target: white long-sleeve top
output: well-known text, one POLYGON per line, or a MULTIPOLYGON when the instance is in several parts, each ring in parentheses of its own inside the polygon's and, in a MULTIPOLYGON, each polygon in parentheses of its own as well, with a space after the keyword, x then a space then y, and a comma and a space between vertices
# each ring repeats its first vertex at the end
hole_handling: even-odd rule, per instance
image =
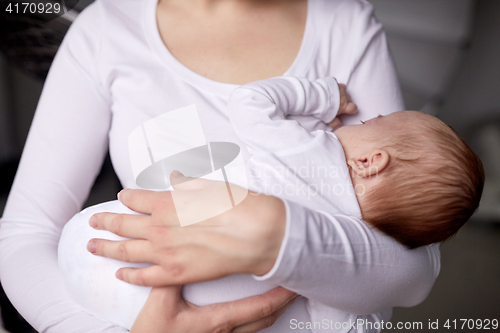
MULTIPOLYGON (((175 59, 162 42, 156 24, 156 0, 98 0, 81 13, 68 32, 57 54, 45 84, 1 223, 0 232, 0 279, 9 298, 22 315, 40 332, 124 332, 122 328, 107 323, 80 310, 68 295, 57 262, 57 245, 63 225, 82 208, 108 148, 116 173, 124 187, 136 188, 128 153, 127 140, 131 131, 149 119, 187 105, 196 104, 207 141, 229 141, 243 146, 229 123, 226 106, 230 93, 238 86, 212 81, 191 71, 175 59)), ((439 251, 436 245, 410 251, 353 217, 320 213, 290 202, 287 207, 287 230, 279 260, 271 272, 261 279, 284 286, 343 311, 362 314, 375 313, 394 306, 412 306, 422 301, 429 292, 439 271, 439 251)), ((331 75, 346 84, 360 111, 358 115, 343 120, 348 124, 384 113, 403 109, 400 91, 381 25, 374 19, 372 6, 364 0, 309 0, 306 28, 301 48, 293 64, 284 74, 312 79, 331 75)), ((309 131, 327 128, 322 121, 313 117, 296 117, 301 125, 309 131)))

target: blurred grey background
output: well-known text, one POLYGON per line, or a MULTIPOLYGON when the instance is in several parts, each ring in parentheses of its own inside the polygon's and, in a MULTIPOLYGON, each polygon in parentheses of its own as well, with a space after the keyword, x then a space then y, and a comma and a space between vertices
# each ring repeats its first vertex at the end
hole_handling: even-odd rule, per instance
MULTIPOLYGON (((439 117, 457 130, 478 154, 483 161, 486 172, 486 183, 479 210, 454 238, 442 246, 442 267, 440 275, 428 299, 414 308, 395 308, 392 322, 422 322, 425 333, 428 321, 440 320, 440 327, 448 319, 500 319, 500 0, 369 0, 374 4, 377 16, 385 28, 401 82, 407 109, 421 110, 439 117)), ((29 29, 14 40, 2 41, 0 60, 0 215, 3 209, 43 84, 43 79, 60 40, 78 12, 93 0, 84 0, 64 15, 41 27, 29 29)), ((86 205, 114 199, 120 187, 108 159, 94 186, 86 205)), ((4 295, 0 295, 2 315, 5 329, 0 328, 0 332, 34 332, 13 309, 4 295)))

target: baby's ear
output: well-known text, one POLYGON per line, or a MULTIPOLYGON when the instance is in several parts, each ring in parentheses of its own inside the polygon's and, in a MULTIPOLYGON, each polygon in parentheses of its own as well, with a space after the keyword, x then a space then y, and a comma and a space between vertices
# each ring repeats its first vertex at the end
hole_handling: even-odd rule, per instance
POLYGON ((360 178, 365 178, 374 177, 381 173, 389 165, 390 157, 389 153, 385 150, 381 149, 378 149, 358 158, 348 160, 347 163, 360 178))
POLYGON ((358 159, 348 159, 347 163, 357 175, 359 178, 363 178, 368 177, 367 173, 369 169, 369 165, 367 163, 367 159, 365 158, 360 158, 358 159))
POLYGON ((388 152, 386 150, 382 149, 378 149, 371 152, 369 162, 369 168, 368 177, 371 177, 379 175, 380 173, 386 169, 389 164, 390 160, 390 156, 388 152))

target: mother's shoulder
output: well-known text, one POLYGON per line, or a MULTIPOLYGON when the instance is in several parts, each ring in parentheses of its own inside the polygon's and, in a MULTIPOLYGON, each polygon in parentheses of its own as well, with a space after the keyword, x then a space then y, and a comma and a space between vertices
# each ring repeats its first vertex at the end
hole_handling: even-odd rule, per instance
POLYGON ((102 20, 106 21, 115 18, 119 18, 123 20, 125 18, 131 18, 135 19, 139 18, 142 12, 142 9, 145 4, 145 0, 96 0, 82 11, 77 17, 77 21, 102 20))
POLYGON ((140 26, 140 21, 142 17, 143 10, 146 4, 144 0, 96 0, 82 11, 77 17, 70 29, 72 35, 81 35, 91 43, 92 39, 94 44, 101 40, 107 36, 111 36, 118 31, 123 31, 123 28, 135 29, 140 26))

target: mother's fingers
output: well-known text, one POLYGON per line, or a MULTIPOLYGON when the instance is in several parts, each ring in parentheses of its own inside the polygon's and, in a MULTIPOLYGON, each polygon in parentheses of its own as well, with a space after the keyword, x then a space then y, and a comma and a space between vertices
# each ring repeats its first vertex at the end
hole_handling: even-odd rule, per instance
POLYGON ((286 312, 286 311, 301 295, 297 295, 283 306, 276 311, 272 314, 268 316, 253 322, 239 326, 232 330, 231 333, 251 333, 258 332, 266 328, 271 327, 282 314, 286 312))
POLYGON ((154 265, 138 269, 134 268, 123 268, 119 269, 116 273, 116 277, 121 280, 125 282, 137 285, 144 286, 158 287, 162 287, 172 284, 165 276, 165 269, 158 265, 154 265))
POLYGON ((155 259, 153 250, 149 241, 143 240, 113 241, 101 239, 91 239, 87 245, 87 250, 93 254, 127 262, 139 263, 140 262, 149 262, 154 263, 155 259))
POLYGON ((165 308, 166 308, 173 312, 177 309, 179 302, 184 302, 181 296, 181 290, 182 286, 166 286, 168 287, 153 288, 149 294, 148 298, 152 298, 154 303, 163 304, 165 308))
MULTIPOLYGON (((141 268, 121 268, 117 273, 117 277, 122 280, 131 284, 152 286, 157 287, 168 285, 178 285, 216 279, 230 274, 227 266, 233 264, 232 261, 225 266, 217 266, 210 256, 205 256, 203 252, 210 250, 205 247, 191 244, 186 246, 163 247, 155 262, 157 265, 141 268), (199 276, 201 270, 204 274, 199 276)), ((217 255, 212 250, 211 255, 217 255)))
POLYGON ((246 298, 232 302, 218 304, 218 306, 227 307, 226 311, 218 311, 221 315, 226 316, 218 320, 221 324, 227 327, 236 327, 268 317, 284 306, 294 298, 297 294, 281 287, 278 287, 267 292, 261 295, 246 298), (226 317, 230 315, 230 319, 226 317))
POLYGON ((135 189, 125 189, 118 193, 118 198, 124 205, 133 210, 140 213, 147 214, 151 214, 156 207, 160 207, 167 208, 172 206, 172 199, 169 191, 155 191, 135 189))
POLYGON ((149 228, 150 216, 146 216, 127 214, 103 213, 99 213, 91 216, 89 223, 94 229, 107 230, 119 236, 131 238, 140 238, 145 239, 150 235, 151 229, 149 228))

